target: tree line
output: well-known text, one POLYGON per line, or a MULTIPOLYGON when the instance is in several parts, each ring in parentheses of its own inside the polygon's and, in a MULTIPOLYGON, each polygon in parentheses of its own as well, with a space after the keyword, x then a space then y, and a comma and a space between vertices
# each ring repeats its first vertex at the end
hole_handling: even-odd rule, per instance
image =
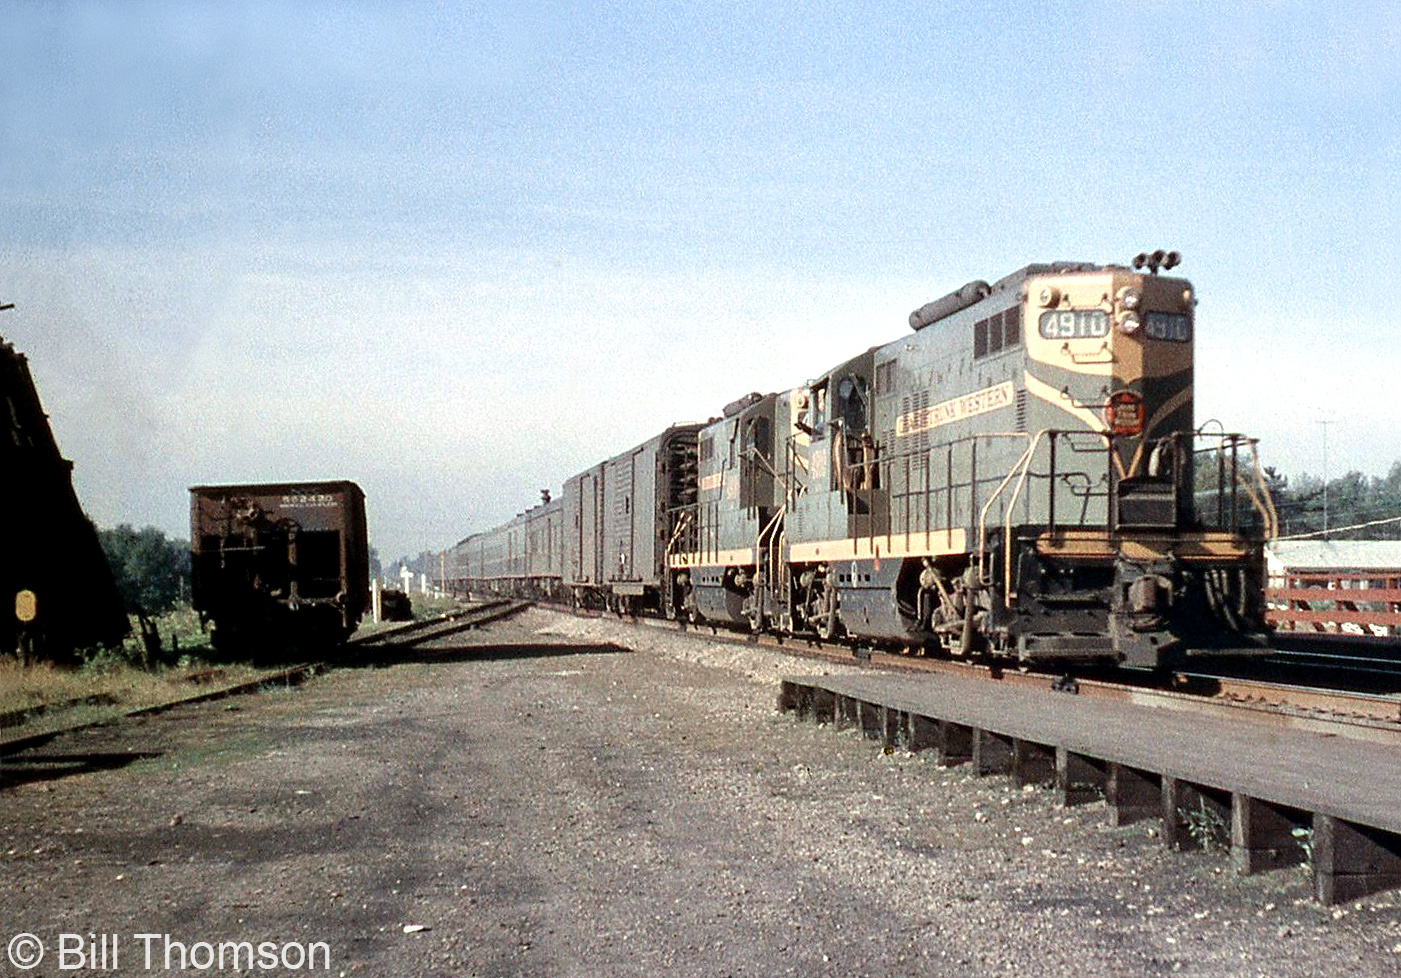
POLYGON ((1329 480, 1307 474, 1290 479, 1269 468, 1263 470, 1276 507, 1281 537, 1321 534, 1326 530, 1348 539, 1387 540, 1401 539, 1401 461, 1396 461, 1385 476, 1367 476, 1355 470, 1329 480))

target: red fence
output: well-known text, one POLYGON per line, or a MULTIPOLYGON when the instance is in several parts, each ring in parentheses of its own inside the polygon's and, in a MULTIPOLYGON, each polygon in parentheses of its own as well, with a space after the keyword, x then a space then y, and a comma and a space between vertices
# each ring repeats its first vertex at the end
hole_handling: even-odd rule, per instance
POLYGON ((1368 635, 1387 637, 1401 636, 1401 570, 1296 571, 1288 570, 1280 575, 1272 575, 1266 591, 1267 618, 1280 632, 1299 632, 1368 635))

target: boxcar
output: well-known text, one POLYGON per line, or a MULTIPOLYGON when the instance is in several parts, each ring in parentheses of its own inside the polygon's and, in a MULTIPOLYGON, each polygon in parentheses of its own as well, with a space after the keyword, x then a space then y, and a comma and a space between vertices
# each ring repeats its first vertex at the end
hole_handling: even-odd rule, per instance
POLYGON ((215 646, 262 651, 321 648, 343 642, 357 626, 368 605, 368 551, 363 491, 352 481, 331 481, 248 485, 204 486, 191 488, 192 603, 204 621, 213 622, 215 646))
POLYGON ((564 489, 564 582, 577 606, 610 607, 618 611, 661 610, 672 606, 662 598, 667 589, 667 554, 679 513, 695 504, 698 424, 674 425, 649 440, 567 480, 564 489))

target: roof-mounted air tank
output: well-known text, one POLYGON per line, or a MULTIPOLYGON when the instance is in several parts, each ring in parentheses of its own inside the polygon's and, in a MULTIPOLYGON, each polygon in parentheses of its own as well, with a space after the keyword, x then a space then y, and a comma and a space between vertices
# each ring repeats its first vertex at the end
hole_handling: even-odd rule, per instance
POLYGON ((931 324, 966 308, 980 301, 990 293, 990 287, 985 281, 975 280, 941 298, 926 304, 910 314, 909 322, 912 329, 918 331, 931 324))
POLYGON ((761 401, 764 397, 758 392, 753 392, 735 400, 726 405, 723 411, 724 418, 730 418, 740 413, 749 407, 761 401))

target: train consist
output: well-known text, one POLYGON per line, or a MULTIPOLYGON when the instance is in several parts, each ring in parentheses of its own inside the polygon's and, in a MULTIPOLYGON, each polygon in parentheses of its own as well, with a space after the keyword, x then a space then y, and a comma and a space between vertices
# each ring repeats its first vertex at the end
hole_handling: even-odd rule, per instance
POLYGON ((1262 542, 1273 534, 1274 518, 1249 437, 1196 429, 1193 408, 1195 294, 1188 280, 1161 274, 1177 265, 1176 254, 1156 252, 1123 266, 1065 262, 1029 265, 993 283, 976 281, 910 314, 911 333, 864 352, 795 389, 740 398, 706 424, 678 426, 565 482, 562 499, 547 499, 504 526, 466 538, 443 555, 450 588, 505 592, 763 631, 882 644, 954 655, 988 655, 1031 665, 1091 662, 1157 669, 1198 651, 1256 650, 1264 645, 1262 542))
POLYGON ((0 513, 5 514, 0 525, 0 596, 6 604, 0 616, 0 654, 15 652, 58 661, 72 660, 81 649, 118 645, 130 630, 128 617, 94 527, 84 513, 72 485, 72 463, 62 457, 30 373, 26 357, 0 339, 0 473, 0 513))
POLYGON ((364 495, 359 486, 349 480, 255 485, 202 486, 191 488, 192 603, 204 622, 213 622, 212 641, 221 650, 319 651, 340 644, 355 630, 368 605, 369 574, 364 495))

